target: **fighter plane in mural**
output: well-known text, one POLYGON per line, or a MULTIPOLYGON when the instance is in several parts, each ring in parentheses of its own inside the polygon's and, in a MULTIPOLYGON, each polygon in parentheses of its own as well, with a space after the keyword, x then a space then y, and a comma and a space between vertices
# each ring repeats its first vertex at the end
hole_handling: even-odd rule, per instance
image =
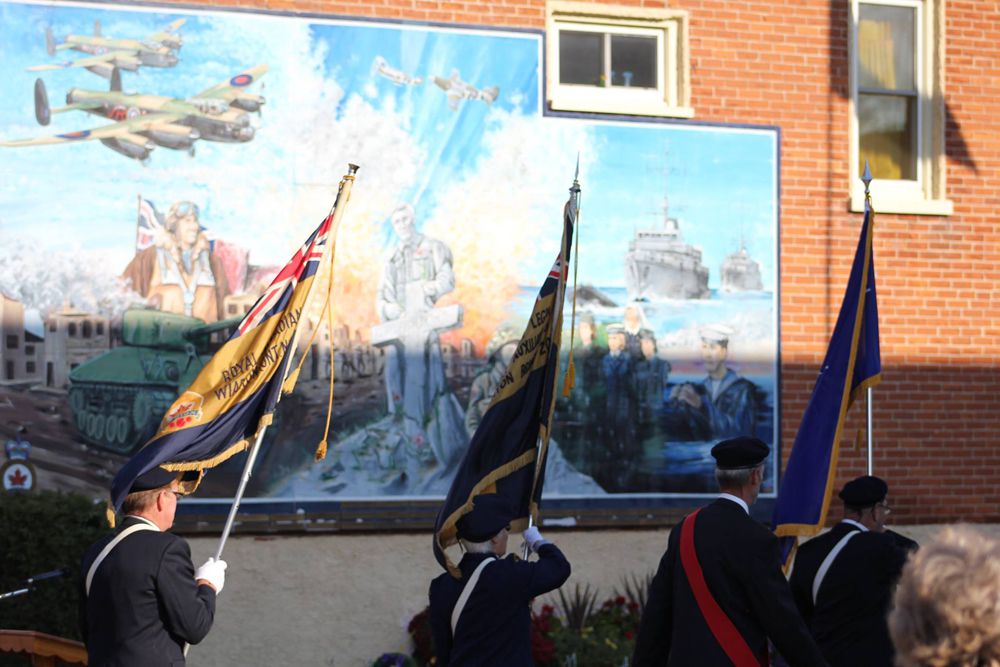
POLYGON ((373 63, 373 72, 378 74, 398 85, 418 85, 424 82, 421 77, 414 77, 398 69, 392 68, 382 56, 376 56, 373 63))
POLYGON ((187 99, 141 94, 122 93, 120 73, 116 69, 111 76, 111 91, 92 91, 74 88, 66 94, 67 106, 50 109, 45 85, 39 78, 35 84, 35 110, 37 122, 48 126, 52 114, 78 110, 117 121, 97 128, 45 137, 0 142, 0 146, 13 147, 97 140, 109 148, 127 157, 145 162, 153 149, 159 146, 176 150, 185 149, 194 154, 194 142, 199 139, 221 142, 248 142, 254 138, 255 130, 250 124, 249 112, 258 111, 265 102, 264 97, 243 91, 268 71, 268 65, 258 65, 187 99))
POLYGON ((183 41, 178 29, 185 23, 185 19, 178 19, 160 31, 152 34, 142 40, 126 39, 113 39, 102 36, 99 21, 95 21, 94 36, 69 35, 60 43, 56 43, 51 27, 46 28, 46 42, 49 55, 55 55, 58 51, 71 50, 90 54, 86 57, 73 61, 29 67, 27 71, 42 71, 81 67, 110 80, 115 68, 136 71, 140 66, 163 67, 174 67, 179 61, 176 51, 181 48, 183 41))
POLYGON ((499 93, 499 87, 495 86, 482 89, 478 89, 460 78, 458 70, 453 70, 450 78, 446 79, 437 76, 433 77, 433 83, 446 92, 450 109, 456 112, 459 102, 464 99, 480 100, 490 104, 496 99, 499 93))

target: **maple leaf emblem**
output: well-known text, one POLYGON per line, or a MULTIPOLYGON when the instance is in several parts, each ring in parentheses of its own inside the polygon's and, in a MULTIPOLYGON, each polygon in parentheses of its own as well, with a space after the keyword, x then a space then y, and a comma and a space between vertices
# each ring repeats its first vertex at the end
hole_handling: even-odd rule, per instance
POLYGON ((8 480, 10 481, 11 485, 17 487, 24 486, 28 479, 28 477, 21 472, 20 468, 15 468, 12 474, 8 475, 8 480))

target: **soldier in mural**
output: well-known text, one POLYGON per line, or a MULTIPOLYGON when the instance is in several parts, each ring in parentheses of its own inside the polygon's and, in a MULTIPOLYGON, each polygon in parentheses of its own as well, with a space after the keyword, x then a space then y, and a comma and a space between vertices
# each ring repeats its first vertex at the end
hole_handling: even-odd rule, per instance
POLYGON ((465 416, 466 430, 470 438, 474 433, 487 409, 508 367, 520 340, 520 334, 512 328, 502 327, 491 338, 486 348, 488 364, 473 380, 470 390, 469 401, 465 416))
POLYGON ((461 408, 446 384, 438 333, 461 325, 460 307, 435 308, 435 303, 455 287, 451 250, 445 243, 418 232, 415 226, 415 211, 411 205, 405 204, 396 208, 390 219, 398 241, 386 261, 377 294, 377 312, 383 323, 372 329, 372 343, 385 351, 384 375, 389 413, 403 419, 409 432, 421 443, 416 452, 424 463, 432 463, 435 459, 444 466, 454 458, 465 441, 461 408))
POLYGON ((666 399, 671 368, 670 362, 659 357, 655 335, 652 330, 642 329, 639 333, 641 359, 634 364, 634 371, 637 393, 639 438, 641 442, 662 442, 664 434, 660 422, 660 416, 666 399))
POLYGON ((624 486, 625 482, 623 468, 637 453, 636 420, 636 391, 633 361, 626 348, 626 332, 622 324, 610 324, 606 330, 609 350, 602 363, 603 378, 606 389, 605 418, 607 429, 606 441, 612 467, 621 469, 617 477, 617 483, 624 486))
POLYGON ((741 435, 760 435, 770 439, 764 412, 768 409, 766 396, 762 389, 726 365, 729 340, 733 333, 730 328, 720 325, 708 325, 700 330, 702 359, 707 375, 702 382, 694 384, 686 383, 673 387, 670 394, 670 409, 674 418, 674 425, 683 425, 691 436, 687 439, 706 440, 719 439, 741 435))
POLYGON ((222 263, 211 254, 208 240, 200 227, 198 206, 190 201, 178 201, 171 206, 164 220, 164 233, 159 235, 152 246, 138 252, 123 272, 123 277, 130 282, 132 289, 148 299, 149 303, 160 310, 197 317, 208 323, 221 319, 223 299, 229 292, 222 263))
POLYGON ((623 320, 622 324, 624 328, 625 340, 625 348, 633 362, 643 359, 643 354, 641 348, 640 332, 646 326, 644 314, 640 305, 632 303, 625 307, 623 315, 623 320))

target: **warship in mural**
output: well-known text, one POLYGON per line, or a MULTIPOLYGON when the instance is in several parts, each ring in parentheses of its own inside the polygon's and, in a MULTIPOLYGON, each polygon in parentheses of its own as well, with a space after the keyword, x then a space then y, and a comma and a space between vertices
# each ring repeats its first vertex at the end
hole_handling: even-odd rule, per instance
POLYGON ((122 325, 122 345, 80 364, 70 372, 69 402, 77 427, 86 443, 124 454, 130 454, 155 433, 160 419, 183 389, 191 383, 221 341, 219 333, 237 325, 241 318, 225 320, 207 325, 197 318, 145 309, 132 309, 125 312, 122 325))
POLYGON ((741 239, 740 249, 726 257, 721 266, 721 286, 724 291, 751 291, 763 289, 759 263, 751 258, 746 249, 745 244, 741 239))
POLYGON ((636 230, 625 259, 627 295, 630 300, 694 299, 709 298, 708 268, 702 264, 702 251, 684 242, 678 219, 670 217, 667 203, 664 197, 663 220, 659 227, 636 230))

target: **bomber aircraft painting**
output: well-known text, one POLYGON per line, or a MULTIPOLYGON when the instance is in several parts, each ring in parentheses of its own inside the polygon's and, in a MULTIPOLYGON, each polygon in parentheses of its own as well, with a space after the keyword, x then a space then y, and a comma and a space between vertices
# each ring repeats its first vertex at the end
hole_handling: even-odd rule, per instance
POLYGON ((423 83, 423 78, 413 76, 406 73, 401 70, 391 67, 381 55, 375 57, 373 64, 373 72, 391 81, 397 85, 419 85, 423 83))
POLYGON ((263 97, 243 90, 266 73, 269 66, 261 64, 186 99, 144 94, 127 94, 122 92, 120 74, 117 70, 111 76, 111 91, 95 91, 73 88, 66 95, 67 106, 53 109, 49 107, 47 92, 41 78, 35 81, 35 118, 41 125, 48 125, 52 114, 70 111, 82 111, 116 121, 111 124, 92 129, 37 138, 0 142, 0 146, 16 147, 96 140, 111 149, 127 157, 145 162, 157 146, 178 150, 186 149, 194 156, 194 142, 199 139, 230 143, 251 141, 255 134, 248 112, 259 111, 265 101, 263 97))
POLYGON ((495 86, 479 89, 460 78, 458 70, 453 69, 450 78, 433 77, 433 82, 447 94, 449 107, 452 111, 457 111, 459 102, 464 99, 485 101, 489 106, 499 96, 499 87, 495 86))
POLYGON ((110 80, 115 68, 136 71, 140 66, 161 67, 174 67, 179 61, 176 51, 181 48, 183 41, 178 29, 185 23, 185 19, 179 19, 172 22, 162 30, 152 34, 141 40, 107 38, 102 35, 99 21, 95 21, 93 36, 67 35, 61 43, 56 43, 51 27, 46 28, 46 44, 49 55, 54 55, 60 51, 71 50, 88 54, 86 57, 71 61, 29 67, 27 71, 45 71, 81 67, 110 80))

